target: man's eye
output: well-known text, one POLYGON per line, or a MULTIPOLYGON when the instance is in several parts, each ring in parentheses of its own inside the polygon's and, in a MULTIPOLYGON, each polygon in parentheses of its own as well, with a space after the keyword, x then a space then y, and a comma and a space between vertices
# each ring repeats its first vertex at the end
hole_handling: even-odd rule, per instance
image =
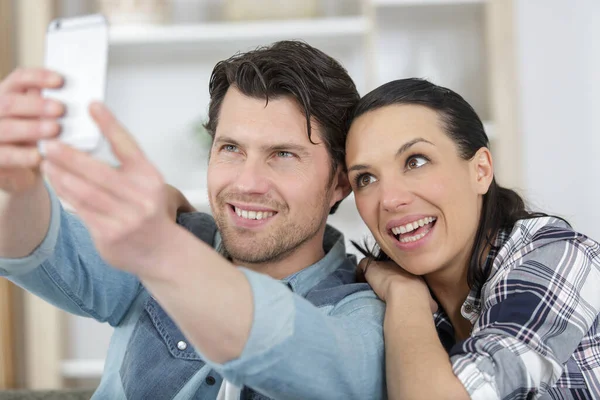
POLYGON ((276 154, 277 157, 282 158, 290 158, 294 157, 294 154, 290 152, 286 151, 278 151, 276 154))
POLYGON ((237 146, 229 144, 222 146, 222 150, 226 151, 227 152, 239 152, 237 146))
POLYGON ((355 183, 358 188, 362 188, 376 181, 375 177, 369 174, 361 174, 356 177, 355 182, 355 183))
POLYGON ((408 157, 406 164, 406 168, 410 170, 414 169, 419 168, 428 163, 429 161, 430 160, 426 157, 421 155, 416 155, 409 158, 408 157))

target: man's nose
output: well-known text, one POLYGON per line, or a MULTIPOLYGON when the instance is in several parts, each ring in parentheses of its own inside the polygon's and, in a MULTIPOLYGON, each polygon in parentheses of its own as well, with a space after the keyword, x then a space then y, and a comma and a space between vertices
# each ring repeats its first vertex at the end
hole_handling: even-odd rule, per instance
POLYGON ((247 159, 240 167, 238 171, 238 176, 236 177, 235 186, 239 193, 256 194, 266 194, 270 188, 267 167, 259 160, 255 160, 247 159))

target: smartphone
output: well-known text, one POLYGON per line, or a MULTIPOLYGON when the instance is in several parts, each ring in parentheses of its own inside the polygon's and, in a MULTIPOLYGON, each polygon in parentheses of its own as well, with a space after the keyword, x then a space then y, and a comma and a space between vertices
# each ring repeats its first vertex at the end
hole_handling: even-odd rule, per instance
MULTIPOLYGON (((43 97, 55 99, 63 103, 66 110, 65 114, 59 121, 61 128, 59 140, 77 149, 88 152, 92 152, 98 148, 102 140, 102 135, 89 114, 88 108, 92 101, 104 101, 106 87, 108 55, 108 24, 106 18, 100 14, 95 14, 71 18, 56 19, 49 24, 46 35, 45 56, 45 67, 62 75, 64 80, 64 85, 57 89, 47 89, 42 92, 43 97)), ((44 154, 43 141, 39 145, 40 152, 44 154)))

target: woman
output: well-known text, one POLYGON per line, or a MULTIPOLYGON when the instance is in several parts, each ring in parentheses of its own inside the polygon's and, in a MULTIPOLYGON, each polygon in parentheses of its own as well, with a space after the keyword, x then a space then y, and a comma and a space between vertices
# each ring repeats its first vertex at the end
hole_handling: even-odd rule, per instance
POLYGON ((388 83, 371 92, 361 100, 347 138, 347 167, 359 213, 376 239, 379 249, 374 262, 360 262, 367 280, 387 306, 384 328, 386 343, 387 382, 389 398, 432 399, 577 399, 600 398, 600 335, 599 331, 600 285, 600 247, 598 243, 575 231, 562 219, 527 212, 519 195, 495 183, 492 158, 482 123, 470 105, 454 92, 419 79, 406 79, 388 83))

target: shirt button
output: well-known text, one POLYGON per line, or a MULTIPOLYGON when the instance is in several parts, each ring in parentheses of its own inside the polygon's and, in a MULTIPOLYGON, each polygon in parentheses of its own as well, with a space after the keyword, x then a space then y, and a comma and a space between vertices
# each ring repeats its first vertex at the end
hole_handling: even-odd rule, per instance
POLYGON ((206 383, 210 386, 214 385, 216 382, 215 378, 212 376, 207 376, 205 380, 206 383))
POLYGON ((466 313, 472 313, 473 311, 473 307, 470 303, 466 303, 468 304, 465 304, 464 309, 466 313))
POLYGON ((182 351, 187 349, 187 343, 184 341, 179 341, 177 344, 177 348, 182 351))

